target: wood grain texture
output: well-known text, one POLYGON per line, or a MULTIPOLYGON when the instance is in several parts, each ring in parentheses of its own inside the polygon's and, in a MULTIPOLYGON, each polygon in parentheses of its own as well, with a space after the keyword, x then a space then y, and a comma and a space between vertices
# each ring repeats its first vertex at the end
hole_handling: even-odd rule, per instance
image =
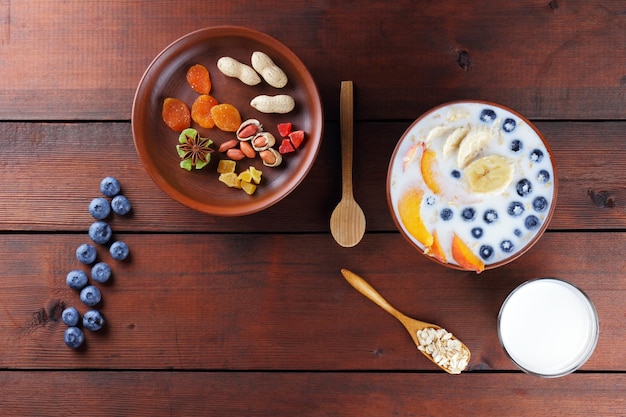
MULTIPOLYGON (((85 231, 91 221, 87 209, 90 200, 99 195, 98 182, 106 175, 117 175, 135 208, 132 217, 110 219, 119 230, 137 231, 272 232, 329 232, 329 218, 341 195, 341 177, 339 127, 335 122, 327 123, 321 150, 312 170, 298 188, 278 204, 260 213, 236 218, 222 218, 197 213, 172 200, 154 184, 141 165, 134 148, 129 123, 0 123, 0 152, 7 157, 0 161, 5 181, 0 182, 0 229, 20 231, 85 231)), ((557 208, 550 226, 551 230, 626 230, 626 153, 621 122, 536 122, 537 126, 544 134, 553 150, 559 177, 557 208)), ((353 177, 355 197, 365 212, 368 232, 396 231, 386 201, 386 180, 388 164, 398 140, 410 122, 363 123, 355 124, 353 177)))
POLYGON ((130 0, 111 2, 88 1, 72 2, 38 0, 10 2, 4 14, 11 17, 0 35, 0 61, 3 65, 3 75, 0 79, 0 119, 93 120, 129 119, 134 92, 146 67, 163 48, 189 32, 209 26, 241 24, 277 37, 301 57, 318 83, 329 117, 335 116, 340 80, 353 79, 356 86, 363 86, 356 97, 357 118, 374 119, 410 119, 437 104, 454 99, 488 99, 507 105, 532 118, 567 119, 623 119, 626 102, 623 62, 626 58, 626 18, 621 1, 570 1, 553 3, 537 0, 499 4, 462 0, 441 4, 403 0, 390 3, 375 1, 311 2, 299 1, 254 3, 183 0, 173 3, 163 0, 140 3, 130 0), (269 17, 280 10, 280 23, 269 17))
POLYGON ((6 235, 0 246, 0 323, 0 367, 12 369, 75 369, 288 370, 433 370, 437 368, 421 356, 401 325, 345 282, 339 269, 348 268, 364 277, 393 305, 407 315, 443 326, 466 343, 472 352, 471 370, 515 370, 498 344, 496 321, 500 305, 511 290, 528 279, 544 276, 562 277, 580 286, 596 304, 602 327, 598 347, 583 370, 626 370, 626 353, 619 342, 626 339, 623 317, 616 309, 626 297, 623 233, 548 233, 530 252, 510 265, 478 275, 444 268, 417 253, 397 234, 367 234, 358 246, 348 249, 324 250, 334 244, 329 234, 304 235, 196 234, 119 234, 115 236, 127 242, 132 252, 130 261, 116 262, 100 247, 99 258, 110 263, 114 272, 111 283, 100 286, 104 299, 100 307, 108 322, 105 332, 86 334, 86 348, 78 353, 64 346, 62 337, 65 326, 59 319, 63 307, 73 305, 82 312, 86 310, 75 292, 65 285, 65 276, 71 269, 85 269, 74 258, 74 249, 86 239, 79 235, 6 235))
POLYGON ((599 415, 609 417, 621 417, 626 406, 624 397, 615 394, 626 391, 626 376, 619 374, 605 375, 575 374, 562 379, 535 379, 521 374, 469 375, 453 376, 416 373, 382 374, 368 372, 320 374, 274 372, 270 373, 142 372, 102 372, 83 371, 71 373, 71 379, 64 372, 0 372, 0 386, 4 394, 0 400, 0 410, 9 409, 24 417, 47 415, 50 410, 55 410, 55 415, 74 416, 92 415, 115 416, 123 415, 160 417, 165 416, 217 415, 242 416, 334 416, 339 417, 366 416, 422 416, 427 417, 447 415, 490 416, 566 416, 599 415), (34 387, 45 387, 34 395, 34 387), (143 387, 140 394, 137 387, 143 387))

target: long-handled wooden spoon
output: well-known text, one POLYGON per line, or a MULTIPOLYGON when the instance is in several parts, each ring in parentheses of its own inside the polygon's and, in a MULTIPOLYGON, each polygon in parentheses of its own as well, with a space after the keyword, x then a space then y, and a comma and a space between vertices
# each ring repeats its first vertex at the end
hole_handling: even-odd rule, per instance
POLYGON ((352 81, 342 81, 340 97, 340 123, 342 166, 342 198, 331 215, 330 226, 331 233, 336 242, 343 247, 352 247, 360 242, 365 232, 366 222, 364 212, 354 199, 352 186, 353 138, 353 86, 352 81))
MULTIPOLYGON (((420 351, 437 366, 449 373, 454 374, 460 373, 461 370, 465 369, 470 358, 470 351, 461 341, 458 350, 463 360, 460 365, 452 366, 447 366, 440 361, 436 361, 431 354, 420 348, 421 344, 417 335, 418 331, 428 328, 438 330, 443 329, 439 326, 433 324, 417 320, 407 316, 396 309, 379 293, 367 282, 362 278, 353 272, 343 268, 341 272, 345 279, 358 291, 400 321, 409 333, 412 339, 420 351)), ((446 332, 452 340, 458 340, 450 333, 446 332)))

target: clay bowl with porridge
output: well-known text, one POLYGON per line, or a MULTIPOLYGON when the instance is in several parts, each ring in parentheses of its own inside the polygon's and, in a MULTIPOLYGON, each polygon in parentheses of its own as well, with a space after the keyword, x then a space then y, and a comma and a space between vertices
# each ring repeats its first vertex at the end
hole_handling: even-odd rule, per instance
POLYGON ((388 204, 395 224, 406 239, 423 254, 434 261, 449 267, 478 273, 507 264, 522 255, 534 245, 545 231, 554 211, 557 195, 557 175, 552 151, 541 133, 530 121, 516 111, 495 103, 482 101, 456 101, 437 106, 421 116, 405 131, 394 150, 388 170, 387 187, 388 204))

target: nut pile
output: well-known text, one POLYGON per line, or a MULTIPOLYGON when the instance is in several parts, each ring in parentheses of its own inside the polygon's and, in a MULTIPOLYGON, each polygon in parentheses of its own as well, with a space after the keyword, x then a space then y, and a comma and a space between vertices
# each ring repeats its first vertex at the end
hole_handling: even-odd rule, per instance
POLYGON ((453 338, 452 334, 444 329, 428 328, 417 331, 417 337, 419 344, 418 349, 430 355, 437 364, 445 368, 452 374, 459 374, 467 367, 470 357, 470 351, 458 340, 453 338))

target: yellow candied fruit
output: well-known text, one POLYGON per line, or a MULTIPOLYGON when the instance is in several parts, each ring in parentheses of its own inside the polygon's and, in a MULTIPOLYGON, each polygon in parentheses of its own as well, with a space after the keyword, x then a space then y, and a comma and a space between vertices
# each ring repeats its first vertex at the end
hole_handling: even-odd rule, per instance
POLYGON ((252 166, 250 166, 249 169, 249 171, 251 175, 252 182, 256 183, 254 184, 259 184, 261 180, 262 173, 263 172, 259 170, 252 166))
POLYGON ((242 172, 238 175, 238 179, 249 183, 252 181, 252 176, 250 170, 247 170, 242 172))
POLYGON ((220 174, 230 173, 234 173, 236 165, 236 162, 232 160, 228 160, 224 159, 225 160, 220 160, 218 164, 217 171, 220 174))
POLYGON ((241 183, 241 187, 248 195, 252 195, 255 191, 257 187, 256 185, 246 181, 242 181, 241 183))
POLYGON ((238 175, 233 172, 229 172, 225 173, 221 173, 218 179, 225 184, 230 187, 237 188, 241 188, 241 182, 238 178, 237 176, 238 175))

